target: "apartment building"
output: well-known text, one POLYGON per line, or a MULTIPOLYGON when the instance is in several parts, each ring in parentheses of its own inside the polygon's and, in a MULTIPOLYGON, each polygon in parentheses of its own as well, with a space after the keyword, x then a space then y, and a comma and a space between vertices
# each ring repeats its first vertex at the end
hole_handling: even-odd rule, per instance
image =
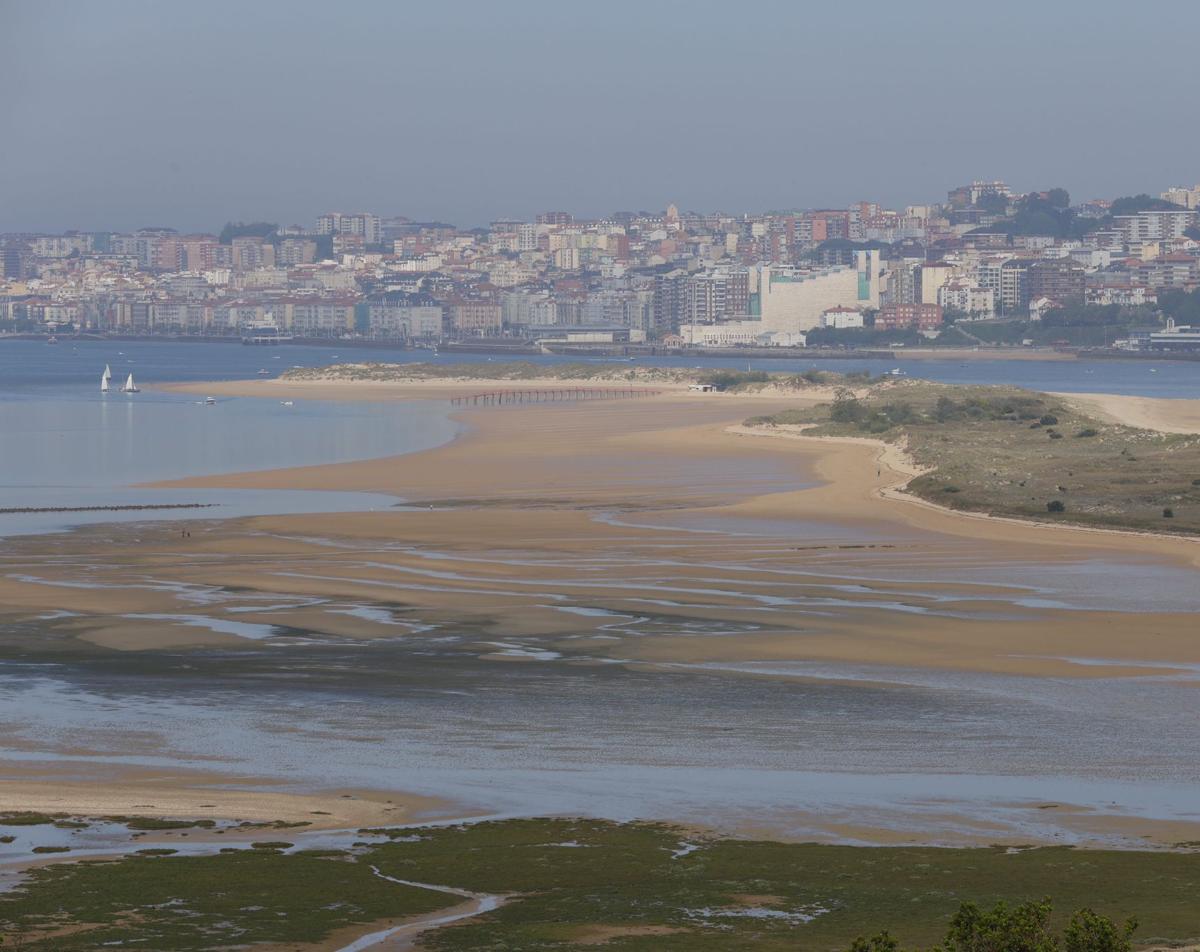
POLYGON ((940 329, 944 323, 942 306, 936 305, 913 303, 890 305, 881 308, 875 317, 875 329, 883 330, 914 329, 920 331, 935 331, 940 329))
POLYGON ((377 337, 428 340, 440 340, 444 334, 444 310, 441 304, 428 295, 396 291, 382 293, 367 299, 358 309, 360 313, 366 312, 357 322, 359 328, 377 337))

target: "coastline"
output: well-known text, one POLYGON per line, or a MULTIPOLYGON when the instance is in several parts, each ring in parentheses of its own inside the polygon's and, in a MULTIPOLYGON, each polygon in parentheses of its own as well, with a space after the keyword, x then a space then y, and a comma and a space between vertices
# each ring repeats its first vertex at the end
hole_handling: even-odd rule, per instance
POLYGON ((0 814, 29 811, 95 817, 122 815, 178 819, 215 819, 261 823, 283 822, 304 825, 306 832, 409 824, 421 819, 450 818, 463 814, 432 798, 380 791, 340 790, 308 794, 279 789, 279 780, 249 781, 217 773, 169 771, 125 770, 108 780, 86 781, 47 777, 59 771, 27 767, 17 772, 9 767, 9 775, 0 781, 0 814), (16 773, 28 775, 23 779, 13 779, 16 773))
MULTIPOLYGON (((873 486, 872 493, 877 498, 923 508, 951 519, 980 520, 993 523, 1027 527, 1059 533, 1074 532, 1123 537, 1133 540, 1157 540, 1170 544, 1166 547, 1173 554, 1200 568, 1200 552, 1191 552, 1179 546, 1200 544, 1200 537, 1155 532, 1146 530, 1080 525, 1069 521, 1051 522, 948 507, 911 493, 906 489, 911 480, 930 471, 915 463, 902 446, 882 440, 865 437, 814 435, 804 432, 812 426, 774 425, 770 427, 752 427, 734 424, 726 431, 738 436, 798 440, 830 445, 858 445, 874 449, 873 461, 896 478, 873 486)), ((947 532, 948 523, 938 520, 937 527, 947 532)), ((969 532, 968 526, 962 525, 958 531, 969 532)), ((1194 432, 1190 430, 1167 431, 1162 432, 1194 432)))
MULTIPOLYGON (((382 512, 252 517, 208 526, 186 542, 149 524, 109 542, 103 561, 73 564, 48 550, 31 581, 0 577, 0 596, 25 618, 56 608, 78 613, 54 623, 63 635, 106 650, 134 653, 165 646, 239 648, 240 636, 169 620, 184 610, 197 617, 232 611, 249 623, 366 642, 397 637, 395 624, 345 609, 399 602, 421 625, 471 632, 480 660, 530 666, 537 652, 581 654, 577 664, 621 664, 635 671, 701 670, 704 665, 780 661, 867 666, 886 687, 891 669, 1074 680, 1176 677, 1200 662, 1192 614, 1180 611, 1138 615, 1101 610, 1028 609, 1005 586, 952 578, 875 580, 818 623, 806 612, 767 614, 757 592, 786 594, 799 584, 821 599, 839 594, 820 558, 837 552, 851 578, 874 565, 872 551, 891 549, 953 568, 964 543, 985 558, 1055 565, 1091 558, 1136 556, 1164 564, 1197 564, 1190 540, 1147 537, 980 517, 889 495, 912 475, 900 451, 872 440, 742 439, 736 423, 754 413, 828 400, 831 392, 815 388, 785 395, 697 394, 678 387, 646 400, 462 410, 463 432, 449 443, 402 457, 171 481, 170 486, 373 490, 405 497, 411 505, 382 512), (685 624, 697 616, 737 628, 754 618, 759 629, 730 637, 683 637, 655 632, 619 639, 604 627, 614 617, 646 608, 627 584, 629 554, 645 551, 678 566, 698 594, 675 594, 654 611, 685 624), (731 536, 695 535, 706 519, 798 528, 796 544, 763 546, 750 529, 731 536), (923 611, 930 595, 957 599, 958 615, 923 611), (741 548, 748 559, 732 577, 723 567, 741 548), (224 600, 178 607, 192 593, 224 600), (328 605, 287 604, 303 597, 323 599, 328 605), (844 545, 825 529, 851 533, 844 545), (1071 659, 1105 658, 1102 668, 1071 659), (1128 637, 1135 617, 1140 637, 1128 637)), ((452 395, 481 384, 474 381, 393 385, 251 381, 184 385, 195 391, 360 400, 452 395)), ((1064 813, 1060 827, 1137 838, 1162 829, 1161 843, 1182 840, 1187 821, 1103 814, 1083 806, 1064 813)), ((895 829, 826 821, 833 837, 878 842, 897 836, 895 829)), ((978 834, 992 842, 1028 835, 991 827, 978 834)), ((771 677, 726 669, 724 678, 771 677)), ((529 382, 497 381, 513 389, 529 382)))
POLYGON ((1173 434, 1200 434, 1200 399, 1156 398, 1098 393, 1090 394, 1053 392, 1049 395, 1057 397, 1069 404, 1108 422, 1173 434))
MULTIPOLYGON (((916 472, 899 451, 866 438, 756 440, 752 450, 733 427, 769 400, 759 395, 689 393, 683 390, 647 400, 578 406, 464 410, 456 414, 468 427, 452 444, 405 457, 175 481, 165 485, 190 488, 210 487, 345 489, 391 492, 435 511, 404 513, 405 529, 428 544, 477 545, 532 530, 585 551, 606 545, 607 529, 589 514, 599 506, 663 512, 678 509, 765 521, 787 519, 857 527, 893 527, 994 546, 1020 558, 1057 560, 1096 556, 1137 556, 1193 568, 1200 563, 1200 552, 1191 538, 1029 521, 951 510, 898 491, 916 472), (645 454, 657 454, 673 463, 659 470, 664 480, 692 479, 689 468, 709 460, 761 461, 816 475, 819 485, 701 494, 684 499, 671 498, 670 491, 629 490, 616 475, 645 454), (567 431, 590 446, 579 454, 561 444, 567 431), (473 464, 479 457, 490 460, 485 472, 473 464)), ((980 632, 999 630, 974 642, 984 653, 960 651, 954 628, 934 619, 887 618, 896 635, 886 643, 866 633, 875 613, 831 624, 836 635, 806 638, 802 648, 783 639, 738 638, 735 644, 660 645, 653 639, 641 639, 631 650, 637 660, 720 660, 735 650, 750 658, 806 657, 811 659, 1030 673, 1050 676, 1095 677, 1102 672, 1053 658, 1015 657, 1054 645, 1058 656, 1083 656, 1100 647, 1114 658, 1141 659, 1142 645, 1133 651, 1118 634, 1094 642, 1093 634, 1112 628, 1112 613, 1074 611, 1054 620, 1026 619, 1021 633, 1009 632, 1007 623, 979 623, 980 632)), ((1181 632, 1190 624, 1187 614, 1161 613, 1158 635, 1172 654, 1162 662, 1200 663, 1200 650, 1181 632)), ((379 517, 303 518, 310 531, 341 534, 364 542, 387 532, 379 517)), ((372 399, 379 392, 375 384, 329 383, 287 388, 299 397, 337 393, 339 399, 372 399)), ((520 630, 553 634, 560 627, 534 621, 526 611, 502 612, 520 630)), ((815 391, 770 399, 787 408, 829 399, 831 392, 815 391)), ((254 519, 255 526, 279 533, 298 523, 286 517, 254 519)), ((318 582, 317 590, 369 592, 362 578, 355 587, 318 582)), ((1104 675, 1144 675, 1142 669, 1114 665, 1102 670, 1104 675)), ((225 384, 225 392, 258 392, 263 383, 225 384)), ((429 393, 427 386, 400 384, 392 391, 429 393)), ((463 386, 455 381, 436 391, 445 394, 463 386)))

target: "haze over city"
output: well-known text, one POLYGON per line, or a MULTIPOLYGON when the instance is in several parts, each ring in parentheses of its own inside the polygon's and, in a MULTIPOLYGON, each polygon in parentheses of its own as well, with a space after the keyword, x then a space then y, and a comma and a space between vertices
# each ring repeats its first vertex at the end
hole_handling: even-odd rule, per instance
POLYGON ((6 140, 0 188, 0 231, 169 227, 210 232, 227 220, 308 221, 329 208, 366 208, 469 227, 558 207, 584 219, 623 210, 763 211, 878 201, 893 207, 938 200, 949 182, 1004 177, 1022 191, 1062 184, 1079 200, 1147 191, 1190 178, 1200 130, 1191 120, 1196 7, 1186 2, 1154 2, 1136 14, 1119 2, 966 4, 944 2, 827 4, 679 2, 394 4, 369 0, 348 13, 338 4, 303 2, 164 4, 137 0, 85 3, 4 1, 0 6, 0 83, 6 91, 6 140))
POLYGON ((1194 115, 1198 5, 1192 3, 693 0, 506 2, 0 0, 0 949, 27 952, 594 952, 1200 952, 1200 127, 1194 115))

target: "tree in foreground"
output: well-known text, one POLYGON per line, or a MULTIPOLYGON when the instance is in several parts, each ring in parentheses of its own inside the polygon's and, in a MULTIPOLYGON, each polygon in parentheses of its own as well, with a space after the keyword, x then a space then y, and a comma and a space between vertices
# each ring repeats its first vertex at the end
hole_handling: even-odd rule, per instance
MULTIPOLYGON (((1039 902, 1028 901, 1012 908, 1002 901, 989 911, 981 910, 975 903, 964 902, 952 920, 943 943, 929 952, 1133 952, 1132 936, 1138 923, 1132 917, 1122 925, 1087 908, 1076 911, 1061 934, 1054 931, 1049 922, 1052 910, 1051 900, 1045 899, 1039 902)), ((860 937, 852 943, 849 952, 901 952, 899 944, 886 930, 868 938, 860 937)))

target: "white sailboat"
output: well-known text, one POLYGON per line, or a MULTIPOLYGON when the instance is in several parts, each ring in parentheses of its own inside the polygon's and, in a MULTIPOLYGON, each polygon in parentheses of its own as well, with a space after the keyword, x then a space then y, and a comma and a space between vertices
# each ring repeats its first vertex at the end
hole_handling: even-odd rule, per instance
POLYGON ((126 382, 122 388, 122 392, 127 393, 136 393, 140 392, 134 381, 133 375, 131 372, 127 378, 126 382))
POLYGON ((107 364, 102 375, 100 385, 100 390, 103 394, 109 392, 110 388, 111 370, 107 364))

